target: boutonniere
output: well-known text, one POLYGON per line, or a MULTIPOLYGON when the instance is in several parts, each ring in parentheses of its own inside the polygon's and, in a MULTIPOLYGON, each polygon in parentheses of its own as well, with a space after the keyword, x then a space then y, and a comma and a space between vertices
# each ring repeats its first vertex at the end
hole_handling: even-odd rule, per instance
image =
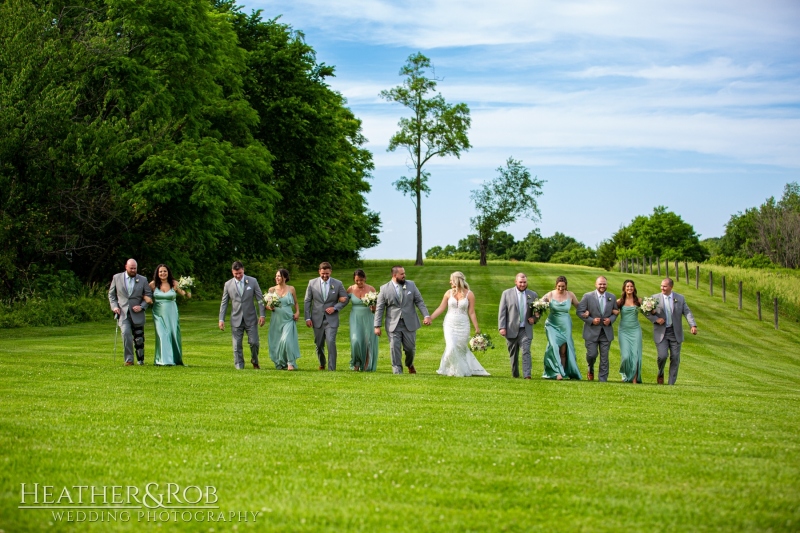
POLYGON ((138 283, 139 281, 138 275, 135 279, 135 283, 138 283))
POLYGON ((246 279, 244 280, 246 285, 249 284, 249 280, 246 279))
POLYGON ((611 301, 612 299, 609 295, 607 298, 607 301, 611 301))

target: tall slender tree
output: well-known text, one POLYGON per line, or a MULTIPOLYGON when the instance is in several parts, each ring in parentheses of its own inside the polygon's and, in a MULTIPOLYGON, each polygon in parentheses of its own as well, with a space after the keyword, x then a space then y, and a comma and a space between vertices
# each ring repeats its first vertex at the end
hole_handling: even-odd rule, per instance
POLYGON ((408 151, 411 162, 409 169, 414 171, 414 177, 402 177, 393 184, 398 191, 412 198, 416 211, 417 244, 415 265, 423 265, 422 238, 421 202, 422 193, 429 194, 428 178, 430 174, 422 168, 434 157, 453 155, 460 159, 461 152, 471 148, 467 135, 471 122, 468 106, 464 103, 448 104, 440 93, 435 92, 437 81, 429 58, 419 52, 409 56, 399 75, 407 77, 402 85, 381 92, 380 96, 388 101, 400 103, 412 111, 412 117, 401 118, 398 124, 401 129, 390 138, 388 151, 394 151, 401 146, 408 151))

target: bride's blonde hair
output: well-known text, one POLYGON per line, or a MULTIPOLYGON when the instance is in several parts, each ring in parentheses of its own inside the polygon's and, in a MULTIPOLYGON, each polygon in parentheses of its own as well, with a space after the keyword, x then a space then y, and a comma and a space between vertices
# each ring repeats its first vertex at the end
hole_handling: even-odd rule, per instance
POLYGON ((469 286, 463 273, 459 271, 453 272, 450 277, 450 281, 452 281, 455 286, 455 289, 453 289, 453 297, 457 294, 461 294, 466 295, 469 290, 469 286))

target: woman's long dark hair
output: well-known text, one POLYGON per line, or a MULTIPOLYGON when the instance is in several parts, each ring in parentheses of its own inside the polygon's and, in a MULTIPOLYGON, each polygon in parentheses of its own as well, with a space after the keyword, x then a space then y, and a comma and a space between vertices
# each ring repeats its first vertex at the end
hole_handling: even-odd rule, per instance
POLYGON ((617 300, 617 304, 619 308, 623 307, 626 300, 625 286, 630 282, 633 286, 633 295, 634 303, 637 307, 641 305, 641 301, 638 296, 636 286, 634 280, 624 280, 622 287, 622 296, 617 300))
POLYGON ((173 288, 173 284, 174 280, 171 270, 166 264, 159 264, 154 271, 154 277, 153 279, 155 287, 160 289, 161 285, 161 281, 159 277, 158 273, 161 267, 167 268, 167 281, 169 284, 170 289, 173 288))
POLYGON ((568 284, 567 279, 565 276, 561 275, 562 276, 558 276, 556 280, 556 285, 558 285, 558 283, 563 282, 566 284, 564 285, 568 287, 568 284))

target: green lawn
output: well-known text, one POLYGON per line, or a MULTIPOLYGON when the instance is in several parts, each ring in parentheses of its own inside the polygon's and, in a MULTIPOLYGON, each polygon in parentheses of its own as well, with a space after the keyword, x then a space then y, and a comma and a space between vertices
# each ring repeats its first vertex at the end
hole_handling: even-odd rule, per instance
MULTIPOLYGON (((644 386, 618 383, 619 350, 613 345, 610 383, 512 380, 503 341, 495 332, 500 291, 511 286, 517 270, 527 271, 531 288, 544 295, 559 274, 566 274, 576 295, 591 290, 598 271, 579 267, 504 263, 487 267, 431 264, 422 268, 407 267, 408 278, 416 281, 431 311, 439 304, 451 271, 462 269, 475 292, 481 329, 491 333, 498 347, 478 356, 491 378, 446 378, 435 374, 443 348, 442 319, 418 333, 417 375, 392 376, 386 337, 382 338, 378 373, 349 373, 348 311, 344 312, 339 336, 340 372, 318 372, 310 330, 302 325, 300 372, 270 370, 263 327, 262 371, 233 370, 230 333, 217 330, 218 301, 192 302, 181 310, 185 368, 153 368, 153 324, 148 320, 147 367, 124 367, 113 359, 114 321, 58 328, 0 329, 0 531, 6 532, 47 530, 136 531, 144 527, 202 531, 484 531, 749 530, 800 531, 800 327, 785 320, 777 332, 769 321, 757 322, 754 311, 737 311, 736 304, 677 283, 675 290, 686 295, 701 332, 685 342, 677 387, 654 386, 656 367, 650 324, 644 320, 644 386), (128 522, 67 522, 55 520, 50 510, 19 509, 21 483, 56 486, 144 486, 149 482, 216 487, 219 512, 259 512, 256 521, 197 522, 196 518, 149 522, 134 509, 128 522)), ((657 276, 608 274, 610 291, 618 294, 624 277, 634 277, 643 295, 657 292, 657 276)), ((367 263, 368 281, 377 286, 389 279, 389 262, 367 263)), ((540 374, 545 341, 542 325, 534 327, 534 375, 540 374)), ((587 371, 578 321, 574 320, 574 336, 581 372, 587 371)), ((301 297, 312 272, 293 280, 301 297)), ((350 273, 334 270, 334 276, 347 282, 350 273)))

